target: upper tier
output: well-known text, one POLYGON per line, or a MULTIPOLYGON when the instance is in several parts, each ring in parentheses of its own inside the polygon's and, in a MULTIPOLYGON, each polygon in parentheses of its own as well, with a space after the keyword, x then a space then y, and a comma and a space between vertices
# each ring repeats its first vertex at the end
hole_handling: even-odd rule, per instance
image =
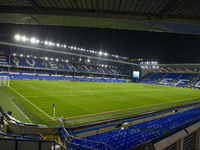
POLYGON ((61 70, 73 72, 77 72, 94 73, 103 74, 120 75, 125 76, 127 75, 124 70, 120 69, 109 68, 91 65, 70 63, 66 62, 55 61, 51 60, 47 60, 30 58, 19 57, 17 56, 12 56, 10 57, 6 55, 0 55, 0 66, 11 66, 28 68, 41 69, 42 69, 61 70))

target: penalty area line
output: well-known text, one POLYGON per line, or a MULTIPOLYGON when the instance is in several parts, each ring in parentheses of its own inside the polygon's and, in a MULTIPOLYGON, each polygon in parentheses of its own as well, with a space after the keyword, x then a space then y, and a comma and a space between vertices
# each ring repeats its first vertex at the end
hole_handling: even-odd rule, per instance
POLYGON ((36 108, 48 117, 54 121, 56 120, 50 116, 38 107, 34 104, 31 102, 26 98, 14 89, 9 86, 10 89, 12 90, 24 99, 36 108))
POLYGON ((18 111, 22 114, 23 114, 26 119, 31 123, 32 123, 30 119, 17 107, 13 101, 10 102, 18 109, 18 111))

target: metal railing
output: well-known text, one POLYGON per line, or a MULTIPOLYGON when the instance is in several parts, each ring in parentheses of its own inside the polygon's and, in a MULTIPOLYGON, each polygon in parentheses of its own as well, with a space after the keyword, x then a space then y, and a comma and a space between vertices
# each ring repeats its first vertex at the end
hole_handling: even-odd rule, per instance
MULTIPOLYGON (((60 149, 61 150, 68 150, 57 141, 55 140, 43 140, 43 136, 41 134, 33 133, 23 133, 23 136, 14 135, 10 134, 4 134, 0 133, 0 136, 4 136, 2 137, 0 137, 0 140, 7 140, 16 141, 17 144, 19 140, 20 141, 32 141, 41 143, 41 142, 47 143, 48 142, 52 143, 52 150, 56 150, 57 149, 56 145, 58 145, 60 149), (28 137, 24 135, 28 135, 39 136, 42 138, 31 137, 28 137)), ((38 150, 41 149, 41 145, 40 143, 40 148, 39 146, 38 150)), ((16 146, 15 149, 18 149, 16 146)))
POLYGON ((82 139, 80 138, 76 138, 70 135, 66 129, 65 129, 63 125, 61 125, 61 133, 60 135, 61 139, 65 145, 66 147, 70 149, 70 148, 75 147, 81 149, 83 148, 86 149, 92 150, 101 149, 103 148, 105 150, 115 150, 115 149, 108 145, 104 143, 90 140, 82 139), (78 140, 79 142, 78 144, 70 142, 73 140, 78 140), (97 146, 96 148, 90 147, 92 145, 90 145, 91 143, 97 146), (86 145, 82 144, 84 143, 88 143, 86 145))

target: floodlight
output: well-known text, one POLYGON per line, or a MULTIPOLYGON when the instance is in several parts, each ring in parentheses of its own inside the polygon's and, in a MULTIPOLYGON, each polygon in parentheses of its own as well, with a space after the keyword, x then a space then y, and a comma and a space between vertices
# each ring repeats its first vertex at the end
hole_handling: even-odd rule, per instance
POLYGON ((34 58, 37 58, 35 55, 34 58))
POLYGON ((30 39, 31 43, 34 43, 32 44, 36 43, 36 39, 34 37, 30 39))
POLYGON ((103 54, 101 50, 99 53, 100 56, 103 54))
POLYGON ((87 62, 90 62, 90 59, 88 59, 87 62))
POLYGON ((108 56, 108 53, 104 53, 105 56, 108 56))
POLYGON ((58 61, 58 59, 55 60, 58 61))
POLYGON ((69 47, 72 49, 73 49, 73 46, 69 47))
POLYGON ((65 61, 68 62, 68 60, 65 61))
POLYGON ((13 54, 13 56, 16 56, 16 54, 13 54))
POLYGON ((55 46, 55 43, 52 43, 53 46, 55 46))
POLYGON ((50 59, 53 60, 53 58, 50 59))
POLYGON ((79 61, 82 61, 81 57, 80 59, 79 57, 79 61))
POLYGON ((45 41, 44 44, 47 45, 48 45, 48 41, 45 41))
POLYGON ((107 67, 107 65, 104 66, 107 67))
POLYGON ((22 57, 23 57, 23 54, 19 55, 22 57))
POLYGON ((60 47, 60 44, 58 43, 55 45, 58 47, 60 47))
POLYGON ((45 60, 48 60, 48 57, 45 57, 45 60))
POLYGON ((116 58, 118 58, 118 55, 116 55, 116 58))
POLYGON ((49 42, 48 45, 52 46, 54 44, 51 42, 49 42))
POLYGON ((31 56, 27 55, 28 58, 31 56))
POLYGON ((77 49, 80 50, 80 48, 77 49))
POLYGON ((26 41, 27 40, 26 36, 23 36, 22 39, 22 41, 26 41))
POLYGON ((15 38, 17 41, 21 39, 20 35, 16 34, 18 35, 15 35, 15 38))
POLYGON ((40 43, 40 41, 38 40, 36 40, 36 43, 40 43))
POLYGON ((66 45, 62 46, 65 48, 66 48, 66 45))
POLYGON ((74 47, 74 51, 75 50, 78 48, 74 47))

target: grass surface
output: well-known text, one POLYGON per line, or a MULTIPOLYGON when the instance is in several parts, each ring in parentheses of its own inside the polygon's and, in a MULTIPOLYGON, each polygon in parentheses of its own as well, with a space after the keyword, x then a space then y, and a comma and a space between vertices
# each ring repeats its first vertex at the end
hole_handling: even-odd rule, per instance
POLYGON ((29 122, 27 117, 34 123, 38 123, 52 125, 58 124, 60 116, 63 116, 68 124, 76 124, 93 121, 116 117, 153 110, 191 102, 200 100, 200 91, 195 89, 187 89, 183 88, 152 85, 137 84, 115 83, 82 82, 53 81, 43 81, 21 80, 11 80, 11 88, 0 88, 0 102, 6 111, 10 110, 13 112, 12 116, 21 121, 29 122), (52 105, 55 103, 56 110, 56 118, 53 118, 53 109, 52 105), (15 107, 17 106, 26 116, 26 117, 15 107))

